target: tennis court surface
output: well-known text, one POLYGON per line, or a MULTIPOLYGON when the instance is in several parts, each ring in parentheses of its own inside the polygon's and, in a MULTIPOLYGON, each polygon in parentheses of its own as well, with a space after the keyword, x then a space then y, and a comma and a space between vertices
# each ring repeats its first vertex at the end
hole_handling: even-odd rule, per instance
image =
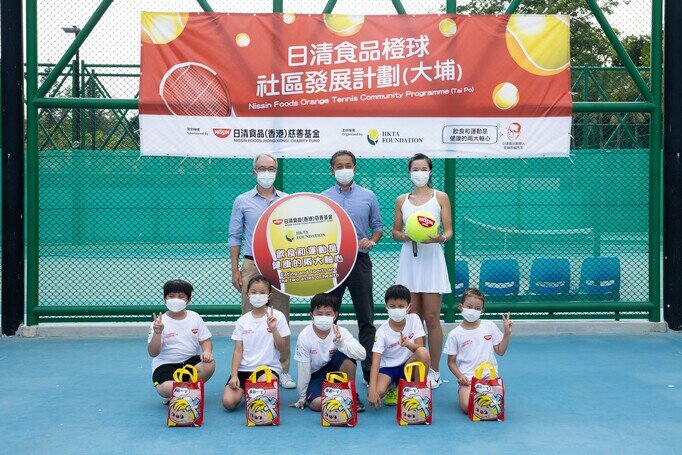
MULTIPOLYGON (((471 422, 456 408, 456 384, 443 359, 441 369, 447 382, 434 392, 434 417, 432 426, 398 427, 393 406, 366 410, 356 428, 322 428, 319 413, 285 407, 296 399, 296 390, 282 390, 281 427, 246 427, 243 405, 231 414, 223 409, 219 400, 228 375, 232 344, 225 336, 214 337, 217 371, 206 387, 204 427, 198 428, 168 428, 165 424, 166 410, 150 384, 150 359, 146 352, 146 338, 0 338, 0 367, 4 381, 3 453, 232 453, 369 453, 373 451, 409 453, 672 453, 679 445, 682 429, 682 335, 674 332, 631 335, 514 335, 508 353, 498 361, 506 386, 506 422, 471 422)), ((367 389, 360 383, 358 389, 364 401, 367 389)))

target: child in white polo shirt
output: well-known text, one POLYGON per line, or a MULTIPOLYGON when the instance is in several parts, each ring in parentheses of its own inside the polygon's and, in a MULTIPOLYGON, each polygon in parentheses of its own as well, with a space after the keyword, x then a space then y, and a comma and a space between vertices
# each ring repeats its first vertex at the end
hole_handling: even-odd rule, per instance
MULTIPOLYGON (((302 330, 298 337, 294 359, 298 362, 298 386, 299 398, 297 402, 290 405, 291 407, 304 408, 306 404, 314 411, 321 411, 321 394, 322 384, 328 372, 337 371, 345 372, 350 379, 354 379, 356 374, 356 360, 365 360, 366 354, 365 349, 352 335, 347 329, 334 324, 339 314, 339 303, 335 296, 328 294, 317 294, 311 300, 311 317, 313 322, 302 330)), ((358 412, 364 411, 364 404, 358 399, 358 412)))
MULTIPOLYGON (((430 357, 429 352, 424 346, 425 332, 419 314, 408 314, 411 296, 409 289, 401 285, 393 285, 386 290, 385 297, 385 302, 389 317, 388 321, 382 324, 377 331, 373 348, 373 356, 368 389, 368 403, 376 407, 380 406, 381 399, 388 391, 391 384, 397 385, 400 379, 404 377, 404 367, 407 362, 420 361, 430 368, 430 357)), ((397 404, 387 399, 386 404, 397 404)))
POLYGON ((153 321, 149 329, 148 338, 148 352, 152 359, 152 382, 158 393, 162 398, 162 404, 168 404, 172 390, 173 380, 173 374, 175 370, 188 364, 196 366, 200 378, 207 382, 214 373, 215 366, 212 350, 211 334, 201 316, 195 312, 185 309, 191 302, 193 287, 189 282, 182 280, 171 280, 164 284, 164 300, 168 310, 163 314, 153 315, 153 321))
MULTIPOLYGON (((225 387, 222 398, 223 406, 229 410, 234 410, 240 403, 243 397, 246 380, 259 365, 267 365, 278 379, 281 372, 280 356, 287 348, 287 338, 291 333, 283 313, 269 306, 271 295, 271 284, 263 275, 256 275, 248 282, 247 291, 249 302, 253 308, 238 319, 231 339, 235 341, 232 359, 231 374, 225 387)), ((258 380, 264 380, 263 374, 258 380)))
POLYGON ((485 307, 485 297, 477 288, 469 288, 462 295, 460 304, 458 308, 464 319, 457 327, 450 332, 446 340, 444 351, 448 356, 448 366, 455 376, 459 385, 459 403, 463 412, 467 413, 472 378, 475 368, 483 362, 492 362, 497 370, 497 362, 494 354, 501 356, 506 352, 510 339, 513 324, 509 317, 509 314, 503 315, 504 335, 492 321, 479 319, 485 307))

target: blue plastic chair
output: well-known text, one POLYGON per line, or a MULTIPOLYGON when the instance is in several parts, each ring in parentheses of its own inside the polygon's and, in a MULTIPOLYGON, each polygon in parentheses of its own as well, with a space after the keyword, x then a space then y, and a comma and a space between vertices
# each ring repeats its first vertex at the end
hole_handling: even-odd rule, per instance
POLYGON ((486 296, 511 296, 518 295, 520 278, 519 265, 517 259, 489 259, 482 262, 480 271, 479 288, 486 296))
POLYGON ((582 262, 579 287, 579 293, 610 298, 619 299, 620 295, 621 267, 619 258, 614 257, 591 257, 586 259, 582 262))
POLYGON ((544 295, 560 295, 567 294, 570 289, 570 263, 567 259, 537 258, 532 261, 529 282, 529 288, 528 292, 531 294, 544 295))
POLYGON ((469 269, 468 262, 464 260, 455 260, 455 287, 454 292, 455 296, 461 296, 466 289, 469 288, 469 269))

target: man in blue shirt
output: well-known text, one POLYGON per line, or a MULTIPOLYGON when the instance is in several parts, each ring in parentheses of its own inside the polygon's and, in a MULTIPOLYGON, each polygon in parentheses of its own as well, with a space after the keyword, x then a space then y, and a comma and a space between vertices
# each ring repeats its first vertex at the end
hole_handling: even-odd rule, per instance
MULTIPOLYGON (((265 210, 278 199, 287 194, 276 190, 273 186, 277 171, 277 161, 273 156, 266 154, 260 154, 254 160, 253 174, 257 180, 257 185, 252 189, 238 196, 234 200, 229 227, 229 240, 232 276, 232 283, 242 296, 242 315, 252 310, 247 293, 247 286, 250 279, 258 273, 253 257, 252 240, 257 221, 265 210), (239 266, 239 259, 243 241, 243 257, 241 270, 239 266)), ((273 288, 272 293, 271 306, 285 314, 288 324, 290 316, 289 312, 290 300, 288 296, 273 288)), ((285 388, 295 388, 296 384, 289 374, 290 360, 290 352, 281 355, 282 373, 279 383, 285 388)), ((288 346, 290 337, 286 337, 288 346)))
MULTIPOLYGON (((336 185, 321 193, 338 203, 349 215, 356 229, 358 241, 358 251, 355 264, 347 279, 331 292, 341 302, 346 289, 349 288, 357 319, 359 331, 359 340, 367 353, 371 353, 375 337, 374 316, 372 265, 369 252, 382 237, 383 229, 378 201, 374 192, 358 185, 354 181, 356 166, 356 157, 349 151, 343 150, 335 153, 331 159, 331 171, 336 180, 336 185)), ((363 378, 368 382, 371 364, 371 354, 362 362, 363 378)))

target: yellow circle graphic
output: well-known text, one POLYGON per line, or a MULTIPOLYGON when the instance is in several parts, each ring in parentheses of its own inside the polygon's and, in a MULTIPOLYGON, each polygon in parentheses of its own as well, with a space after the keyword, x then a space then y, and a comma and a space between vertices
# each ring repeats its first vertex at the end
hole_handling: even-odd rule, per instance
POLYGON ((295 22, 296 17, 294 13, 284 13, 283 16, 283 22, 287 24, 291 24, 295 22))
POLYGON ((351 36, 360 31, 364 22, 364 15, 351 15, 329 14, 323 15, 324 22, 328 29, 338 36, 351 36))
POLYGON ((439 30, 441 34, 447 37, 451 37, 455 35, 457 31, 457 26, 454 20, 450 18, 447 18, 440 21, 439 26, 439 30))
POLYGON ((569 67, 570 55, 570 39, 569 22, 567 16, 555 15, 550 16, 540 15, 511 15, 506 28, 506 42, 509 53, 514 60, 520 67, 533 74, 541 76, 550 76, 559 73, 569 67))
POLYGON ((238 33, 235 38, 236 44, 240 47, 245 47, 249 46, 250 42, 250 37, 248 34, 244 33, 238 33))
POLYGON ((189 17, 189 13, 157 13, 143 12, 141 18, 141 36, 143 42, 151 44, 166 44, 177 38, 183 31, 189 17))
POLYGON ((504 82, 499 84, 494 88, 492 96, 495 106, 503 110, 508 110, 513 108, 519 103, 519 92, 517 87, 511 83, 507 82, 504 82))

